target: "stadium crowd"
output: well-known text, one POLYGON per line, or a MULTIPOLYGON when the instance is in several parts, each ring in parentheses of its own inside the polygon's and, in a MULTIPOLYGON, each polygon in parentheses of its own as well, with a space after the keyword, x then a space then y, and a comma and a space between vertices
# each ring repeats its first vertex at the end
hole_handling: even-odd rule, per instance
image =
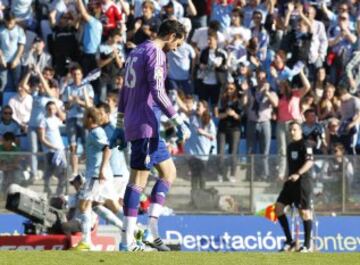
MULTIPOLYGON (((188 163, 193 174, 201 175, 208 154, 220 154, 219 171, 227 170, 221 158, 227 152, 232 155, 234 161, 230 167, 230 180, 235 174, 235 162, 240 139, 246 139, 247 153, 269 155, 271 139, 276 139, 277 154, 285 156, 289 139, 287 135, 289 122, 296 120, 302 123, 304 138, 311 142, 315 154, 333 154, 335 144, 342 144, 347 154, 355 154, 358 140, 360 116, 359 88, 360 84, 360 0, 331 1, 291 0, 138 0, 131 1, 93 0, 0 0, 0 83, 1 119, 0 123, 1 151, 16 151, 45 152, 47 161, 51 165, 45 173, 46 180, 53 174, 62 176, 67 163, 64 150, 69 147, 71 155, 70 163, 74 177, 79 173, 78 164, 83 157, 77 147, 85 143, 86 128, 82 125, 85 108, 104 103, 110 115, 110 122, 115 126, 116 120, 118 92, 124 82, 132 83, 131 72, 123 72, 127 56, 137 45, 155 37, 161 21, 175 18, 185 25, 188 35, 181 47, 167 55, 168 67, 166 89, 178 111, 186 120, 193 134, 184 145, 164 117, 162 127, 163 133, 173 154, 191 154, 195 157, 188 163)), ((38 159, 34 154, 31 158, 31 181, 37 177, 38 159)), ((281 165, 277 173, 280 178, 285 177, 285 165, 281 165)), ((3 172, 15 172, 8 162, 3 172)), ((196 178, 200 183, 193 185, 201 187, 203 178, 196 178)))

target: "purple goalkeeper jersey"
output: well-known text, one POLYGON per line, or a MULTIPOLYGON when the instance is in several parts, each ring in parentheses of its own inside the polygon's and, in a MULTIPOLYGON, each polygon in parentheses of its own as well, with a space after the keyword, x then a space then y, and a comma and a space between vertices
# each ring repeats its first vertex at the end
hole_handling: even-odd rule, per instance
POLYGON ((120 93, 118 111, 124 114, 125 135, 126 141, 131 141, 139 139, 148 138, 159 137, 159 129, 161 112, 165 114, 167 117, 172 118, 176 113, 165 91, 166 67, 166 55, 162 50, 155 46, 152 41, 146 41, 134 49, 129 55, 126 62, 124 84, 120 93))

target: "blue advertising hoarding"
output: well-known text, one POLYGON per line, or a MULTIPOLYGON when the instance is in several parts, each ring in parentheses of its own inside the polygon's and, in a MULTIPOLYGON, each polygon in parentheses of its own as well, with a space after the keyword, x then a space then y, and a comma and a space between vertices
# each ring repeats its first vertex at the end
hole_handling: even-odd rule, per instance
MULTIPOLYGON (((162 238, 180 243, 182 251, 253 251, 272 252, 280 249, 285 239, 279 224, 272 223, 263 217, 253 216, 224 216, 202 215, 178 215, 174 216, 164 216, 160 218, 160 231, 162 238)), ((360 217, 354 216, 327 217, 323 216, 318 218, 318 226, 314 225, 314 243, 318 251, 325 252, 356 252, 360 251, 360 217)), ((11 214, 4 214, 0 216, 0 233, 12 233, 16 230, 22 232, 22 224, 25 219, 17 215, 11 214)), ((294 223, 294 230, 299 227, 299 238, 301 243, 303 238, 302 227, 302 223, 300 219, 299 221, 294 223)), ((146 221, 146 218, 141 218, 142 222, 146 221)), ((291 218, 288 219, 291 225, 291 218)))

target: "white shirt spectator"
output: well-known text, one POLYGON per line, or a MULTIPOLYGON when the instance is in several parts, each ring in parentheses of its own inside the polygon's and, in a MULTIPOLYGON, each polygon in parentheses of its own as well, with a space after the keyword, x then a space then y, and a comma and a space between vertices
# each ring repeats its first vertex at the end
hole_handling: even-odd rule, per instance
POLYGON ((45 137, 49 143, 58 148, 56 149, 50 149, 44 145, 43 146, 45 152, 55 152, 58 150, 62 150, 65 148, 64 145, 60 132, 60 128, 63 124, 61 120, 56 116, 52 116, 54 117, 44 117, 44 118, 40 123, 40 128, 43 128, 45 133, 45 137))
MULTIPOLYGON (((198 48, 201 50, 205 49, 208 45, 208 27, 203 27, 195 30, 191 40, 191 42, 196 44, 197 48, 198 48)), ((218 45, 219 47, 223 47, 224 46, 225 38, 224 34, 218 31, 217 34, 218 41, 218 45)))
MULTIPOLYGON (((84 91, 87 90, 88 95, 90 98, 94 98, 94 93, 93 88, 90 84, 86 84, 79 87, 78 87, 73 84, 71 84, 65 88, 63 99, 64 102, 68 102, 71 97, 79 97, 81 100, 85 100, 85 96, 84 91)), ((68 111, 67 115, 67 119, 74 118, 82 118, 84 113, 84 108, 77 104, 72 104, 68 111)))
POLYGON ((17 93, 17 94, 10 98, 8 105, 11 107, 13 111, 13 115, 12 117, 15 121, 21 125, 25 125, 29 123, 31 113, 33 100, 32 96, 26 93, 24 95, 20 95, 20 93, 17 93))
POLYGON ((315 20, 312 23, 312 40, 310 48, 309 61, 310 63, 314 63, 319 59, 323 60, 324 62, 327 52, 328 46, 328 42, 325 27, 323 23, 319 21, 315 20))

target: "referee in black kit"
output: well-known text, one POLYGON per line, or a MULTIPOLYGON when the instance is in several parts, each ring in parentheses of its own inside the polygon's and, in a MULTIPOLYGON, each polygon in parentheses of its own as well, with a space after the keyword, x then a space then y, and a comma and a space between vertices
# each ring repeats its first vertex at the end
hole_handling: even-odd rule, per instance
POLYGON ((275 211, 281 226, 284 231, 286 237, 286 241, 281 251, 295 251, 295 243, 292 238, 287 218, 284 212, 285 206, 293 204, 297 207, 300 215, 303 221, 305 235, 304 244, 298 251, 301 252, 310 252, 310 241, 312 226, 312 214, 310 205, 311 199, 312 187, 311 178, 309 172, 313 165, 313 151, 311 146, 306 143, 302 136, 302 131, 301 124, 295 121, 290 123, 289 127, 289 131, 291 142, 287 147, 287 157, 289 173, 288 179, 284 184, 282 191, 280 193, 275 206, 275 211))

